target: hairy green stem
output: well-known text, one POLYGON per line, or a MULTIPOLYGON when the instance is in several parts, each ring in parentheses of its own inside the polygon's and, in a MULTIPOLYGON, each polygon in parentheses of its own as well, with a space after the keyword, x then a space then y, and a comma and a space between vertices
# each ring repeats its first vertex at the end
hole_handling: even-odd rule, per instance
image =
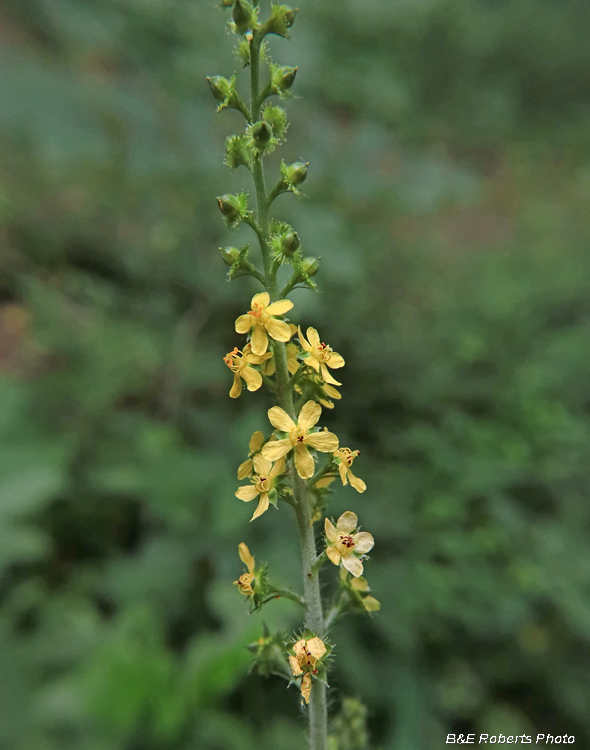
MULTIPOLYGON (((309 629, 321 636, 324 629, 324 621, 319 582, 318 570, 314 568, 317 552, 311 515, 311 508, 304 481, 297 473, 292 457, 289 461, 289 475, 292 487, 301 547, 306 624, 309 629)), ((273 261, 270 245, 270 232, 269 201, 266 192, 262 156, 254 160, 252 172, 256 198, 256 221, 265 277, 265 286, 273 302, 280 299, 277 278, 277 268, 273 261)), ((314 680, 309 707, 309 733, 311 750, 327 750, 327 710, 325 685, 318 680, 314 680)), ((285 344, 273 340, 276 374, 276 394, 279 405, 292 419, 296 419, 285 344)), ((261 106, 264 96, 260 97, 260 51, 261 37, 256 31, 250 43, 251 98, 250 109, 254 122, 259 119, 261 106)))

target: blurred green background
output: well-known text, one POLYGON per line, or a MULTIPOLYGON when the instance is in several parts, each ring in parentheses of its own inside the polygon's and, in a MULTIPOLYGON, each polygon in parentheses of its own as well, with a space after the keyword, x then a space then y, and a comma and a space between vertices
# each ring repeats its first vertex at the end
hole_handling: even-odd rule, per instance
MULTIPOLYGON (((363 452, 354 469, 369 485, 365 495, 339 487, 330 512, 354 509, 377 543, 366 573, 383 610, 373 618, 349 617, 335 627, 336 661, 331 680, 333 714, 346 696, 366 704, 371 750, 439 750, 448 732, 573 733, 579 746, 590 745, 590 548, 588 544, 590 473, 590 6, 586 0, 301 0, 292 41, 272 40, 274 58, 299 67, 288 143, 268 161, 309 159, 308 200, 279 197, 276 212, 299 229, 306 254, 321 256, 320 293, 296 291, 292 321, 313 326, 347 359, 342 402, 325 420, 346 445, 363 452)), ((21 0, 0 10, 0 747, 10 750, 302 750, 304 726, 296 689, 249 674, 248 644, 261 636, 263 622, 289 633, 301 623, 293 604, 280 601, 254 616, 231 583, 244 571, 236 552, 241 540, 286 583, 299 584, 299 555, 292 513, 286 505, 250 525, 251 509, 233 496, 250 434, 266 424, 264 391, 229 400, 231 377, 221 357, 240 342, 232 324, 257 289, 251 279, 228 282, 216 248, 242 240, 227 235, 213 198, 247 184, 222 166, 224 138, 242 126, 237 112, 217 114, 204 76, 231 73, 237 67, 222 11, 210 0, 21 0)), ((341 739, 339 750, 364 750, 365 744, 341 739)))

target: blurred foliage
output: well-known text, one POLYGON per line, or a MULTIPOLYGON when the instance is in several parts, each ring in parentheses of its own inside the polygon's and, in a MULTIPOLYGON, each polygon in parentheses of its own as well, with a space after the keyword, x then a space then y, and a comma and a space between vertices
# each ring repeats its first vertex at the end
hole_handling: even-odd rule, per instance
MULTIPOLYGON (((306 253, 321 255, 320 294, 295 292, 295 322, 316 325, 347 361, 343 402, 327 420, 345 444, 362 451, 357 470, 370 489, 360 498, 338 489, 332 513, 353 507, 377 540, 368 577, 383 610, 373 618, 349 618, 337 626, 333 697, 333 741, 340 750, 367 747, 364 702, 370 747, 386 750, 436 750, 447 732, 572 733, 580 743, 590 742, 589 689, 590 316, 587 195, 590 187, 590 6, 583 0, 351 0, 302 2, 291 42, 272 42, 279 61, 300 66, 285 159, 311 161, 306 202, 279 198, 277 206, 299 231, 306 253)), ((250 674, 248 644, 260 638, 263 620, 274 632, 299 626, 293 604, 277 601, 252 618, 231 583, 242 572, 236 548, 241 540, 287 584, 298 586, 299 561, 288 508, 249 526, 249 510, 233 497, 249 436, 264 423, 265 396, 257 392, 230 403, 231 377, 220 358, 237 343, 232 324, 255 288, 241 279, 228 284, 216 247, 228 242, 213 196, 242 186, 222 166, 224 139, 240 122, 236 113, 217 116, 204 76, 232 73, 231 41, 215 3, 192 0, 21 0, 0 13, 0 371, 0 747, 13 750, 301 750, 304 734, 295 690, 250 674)))

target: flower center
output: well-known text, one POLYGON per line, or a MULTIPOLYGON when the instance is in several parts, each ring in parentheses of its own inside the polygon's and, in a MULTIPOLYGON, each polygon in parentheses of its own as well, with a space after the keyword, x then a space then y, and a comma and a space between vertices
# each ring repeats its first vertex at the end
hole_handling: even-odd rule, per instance
POLYGON ((290 433, 289 435, 292 445, 300 444, 304 443, 307 431, 302 429, 300 426, 296 426, 290 433))
POLYGON ((234 347, 233 351, 227 354, 223 359, 226 364, 234 373, 240 371, 246 364, 242 357, 242 352, 235 347, 234 347))
POLYGON ((340 543, 347 548, 352 548, 355 546, 355 542, 352 536, 350 535, 343 535, 341 534, 339 538, 340 543))
POLYGON ((315 346, 313 353, 316 358, 321 362, 327 362, 331 359, 332 348, 326 344, 322 342, 315 346))
POLYGON ((268 320, 270 316, 265 311, 264 305, 257 304, 252 305, 252 310, 247 313, 254 319, 253 323, 257 324, 262 325, 268 320))
POLYGON ((268 492, 271 488, 271 484, 272 484, 271 480, 267 477, 261 476, 255 476, 252 480, 256 488, 259 493, 268 492))

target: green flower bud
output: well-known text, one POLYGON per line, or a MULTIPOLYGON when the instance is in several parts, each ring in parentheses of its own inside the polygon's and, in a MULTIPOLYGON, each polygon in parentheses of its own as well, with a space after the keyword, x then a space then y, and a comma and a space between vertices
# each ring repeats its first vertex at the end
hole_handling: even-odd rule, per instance
POLYGON ((311 277, 315 276, 318 272, 320 264, 320 258, 310 256, 303 259, 303 271, 307 277, 311 277))
POLYGON ((234 247, 225 247, 223 248, 219 248, 221 256, 224 262, 229 266, 233 265, 241 260, 241 254, 238 248, 234 247))
POLYGON ((279 90, 281 92, 287 92, 293 85, 298 69, 297 67, 283 66, 273 66, 271 80, 272 86, 279 90))
POLYGON ((309 163, 296 162, 289 165, 286 169, 286 175, 288 180, 294 185, 298 185, 305 181, 307 176, 309 163))
POLYGON ((301 244, 299 236, 294 230, 291 230, 282 236, 281 243, 281 249, 284 254, 288 256, 292 255, 295 252, 301 247, 301 244))
POLYGON ((224 217, 230 221, 236 220, 240 214, 240 205, 235 195, 225 194, 222 196, 217 198, 219 208, 224 217))
POLYGON ((216 100, 223 102, 229 96, 231 85, 230 81, 222 76, 206 77, 210 86, 212 94, 216 100))
POLYGON ((235 0, 234 6, 232 12, 232 18, 235 24, 237 31, 241 34, 245 34, 249 29, 253 28, 256 22, 256 15, 252 6, 247 0, 235 0))

